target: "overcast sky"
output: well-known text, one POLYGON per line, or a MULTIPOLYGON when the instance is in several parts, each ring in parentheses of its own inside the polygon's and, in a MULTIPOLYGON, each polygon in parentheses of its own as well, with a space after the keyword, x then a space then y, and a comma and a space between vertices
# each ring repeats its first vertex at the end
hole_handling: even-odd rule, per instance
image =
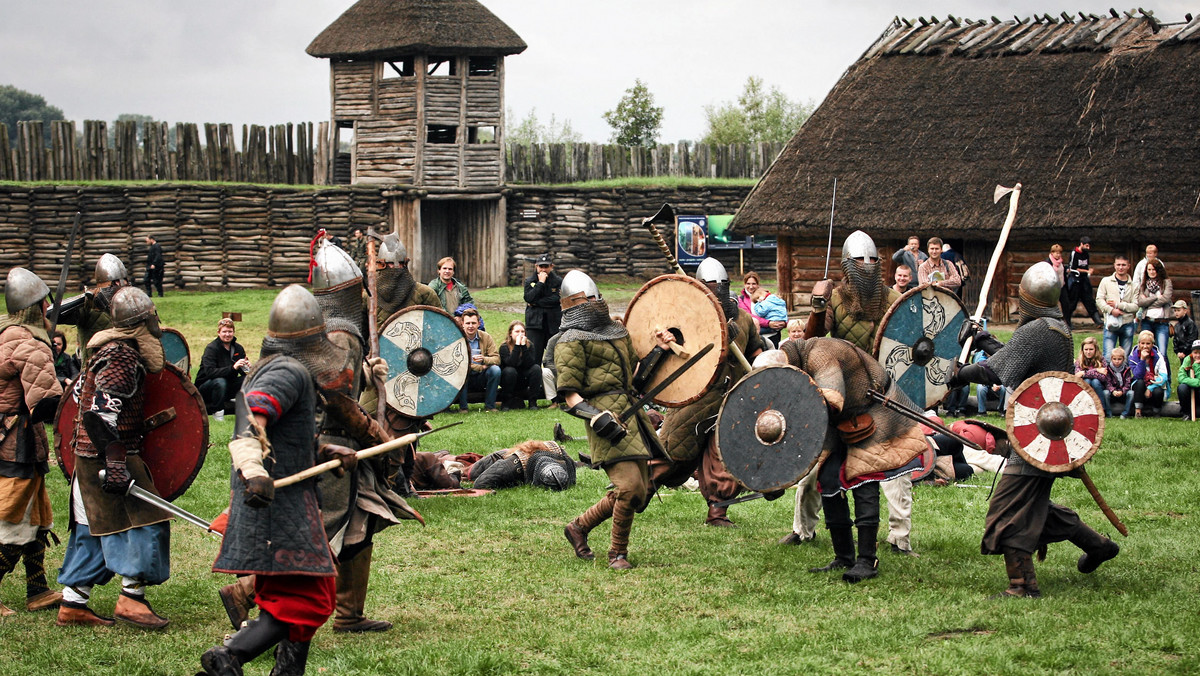
MULTIPOLYGON (((1065 11, 1107 13, 1112 1, 1077 0, 1056 6, 1044 0, 950 1, 796 0, 483 0, 483 4, 514 29, 530 48, 506 60, 506 104, 519 118, 535 107, 540 119, 568 119, 587 141, 606 141, 611 131, 601 117, 639 77, 665 109, 662 142, 699 138, 705 132, 703 105, 736 99, 749 75, 758 76, 796 100, 819 102, 897 14, 907 17, 1007 18, 1065 11)), ((0 0, 0 81, 42 95, 72 120, 111 119, 122 113, 146 114, 170 122, 272 123, 327 120, 329 116, 328 60, 309 57, 304 51, 310 41, 352 4, 354 0, 110 0, 0 0)), ((1165 22, 1179 21, 1194 8, 1179 0, 1162 0, 1146 7, 1165 22)))

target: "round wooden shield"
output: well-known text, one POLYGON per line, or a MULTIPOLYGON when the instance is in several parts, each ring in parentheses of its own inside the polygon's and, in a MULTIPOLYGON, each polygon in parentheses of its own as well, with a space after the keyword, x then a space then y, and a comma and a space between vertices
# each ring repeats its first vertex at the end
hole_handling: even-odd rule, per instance
POLYGON ((720 303, 712 292, 701 282, 683 275, 670 274, 654 278, 640 288, 628 305, 624 320, 639 359, 645 357, 656 345, 653 333, 658 329, 670 330, 686 354, 668 353, 646 386, 648 390, 679 368, 692 354, 712 342, 715 348, 654 397, 654 402, 665 407, 680 407, 696 401, 712 386, 727 355, 727 329, 720 303))
POLYGON ((718 457, 732 476, 748 490, 761 492, 781 490, 794 485, 812 469, 822 450, 828 427, 828 415, 825 401, 808 374, 794 366, 767 366, 744 376, 726 395, 720 410, 716 432, 718 457))
POLYGON ((390 367, 385 387, 387 405, 409 417, 428 417, 444 410, 454 402, 466 381, 471 360, 470 348, 462 330, 452 317, 441 309, 428 306, 414 306, 399 311, 388 318, 381 329, 379 341, 380 355, 390 367))
POLYGON ((922 409, 936 408, 949 393, 949 381, 953 373, 954 361, 959 355, 958 333, 967 316, 964 306, 955 294, 929 285, 923 285, 907 291, 891 306, 880 322, 872 352, 902 391, 922 409))
POLYGON ((1051 371, 1036 374, 1025 380, 1010 396, 1006 414, 1007 433, 1015 451, 1030 464, 1042 470, 1053 473, 1066 473, 1084 464, 1096 452, 1102 440, 1105 420, 1100 399, 1091 386, 1077 376, 1066 372, 1051 371))
POLYGON ((163 327, 160 340, 163 345, 165 360, 175 366, 186 376, 190 377, 190 350, 187 342, 182 333, 174 329, 163 327))
MULTIPOLYGON (((160 372, 147 375, 145 383, 144 414, 145 433, 140 456, 145 463, 158 493, 170 502, 184 494, 204 464, 208 447, 208 416, 203 399, 188 377, 168 362, 160 372)), ((75 455, 72 447, 81 386, 84 378, 77 379, 72 389, 61 398, 55 421, 56 440, 55 449, 61 467, 69 482, 75 468, 75 455)))

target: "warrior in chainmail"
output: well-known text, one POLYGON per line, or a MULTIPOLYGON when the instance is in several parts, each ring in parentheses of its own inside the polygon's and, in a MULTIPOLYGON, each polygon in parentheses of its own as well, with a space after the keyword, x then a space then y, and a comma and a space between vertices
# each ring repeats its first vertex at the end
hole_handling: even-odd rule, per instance
MULTIPOLYGON (((827 280, 815 284, 812 296, 812 307, 805 335, 810 338, 828 335, 846 340, 868 353, 872 350, 882 316, 901 295, 884 283, 877 249, 871 237, 862 231, 855 231, 843 242, 840 265, 844 276, 844 281, 833 287, 827 280)), ((905 474, 883 484, 882 488, 888 507, 889 530, 887 539, 895 553, 912 554, 911 529, 912 487, 910 478, 905 474)), ((780 540, 781 544, 797 545, 815 539, 821 502, 812 487, 816 477, 811 475, 797 487, 792 532, 780 540)))
POLYGON ((493 490, 522 485, 528 485, 556 491, 566 490, 576 484, 575 463, 556 442, 528 440, 513 447, 494 452, 475 462, 468 470, 467 477, 473 484, 474 488, 493 490))
POLYGON ((81 363, 85 364, 90 360, 91 350, 88 345, 94 334, 112 327, 110 316, 112 300, 117 290, 131 284, 126 268, 118 257, 106 253, 98 259, 94 269, 95 287, 78 296, 63 300, 58 311, 58 323, 64 325, 72 325, 77 327, 81 363))
POLYGON ((791 339, 781 346, 788 363, 802 369, 812 377, 829 410, 829 423, 820 466, 809 475, 815 475, 815 488, 819 493, 835 555, 832 563, 809 572, 844 571, 842 579, 854 583, 877 575, 876 539, 879 521, 879 484, 919 469, 928 443, 919 425, 870 398, 867 391, 875 390, 902 404, 913 405, 876 360, 863 350, 837 338, 791 339), (855 515, 851 522, 847 491, 854 493, 855 515), (858 550, 856 558, 852 525, 858 529, 858 550))
POLYGON ((720 461, 716 447, 715 428, 716 420, 724 395, 746 372, 731 353, 734 345, 749 359, 753 359, 764 347, 757 323, 751 315, 739 307, 735 297, 730 293, 729 276, 721 263, 713 258, 704 258, 695 274, 719 299, 727 324, 730 349, 713 385, 696 401, 683 407, 673 408, 667 412, 660 435, 670 459, 654 459, 650 464, 652 486, 680 486, 694 474, 700 485, 700 492, 708 504, 706 523, 713 526, 733 526, 727 515, 727 508, 716 503, 735 498, 742 488, 720 461))
POLYGON ((313 634, 334 613, 336 592, 334 559, 321 522, 316 476, 276 490, 274 482, 330 459, 340 459, 342 471, 353 472, 357 463, 353 449, 318 442, 318 423, 321 419, 320 391, 350 380, 343 355, 327 340, 321 309, 313 295, 297 284, 283 289, 272 305, 260 360, 251 369, 238 402, 235 438, 230 444, 232 497, 227 528, 212 571, 253 576, 259 615, 222 644, 207 650, 200 659, 206 675, 229 676, 242 673, 242 666, 274 646, 276 674, 303 674, 313 634))
POLYGON ((674 337, 669 332, 659 331, 655 336, 658 347, 640 363, 625 327, 611 319, 607 305, 593 281, 582 271, 572 270, 564 277, 561 289, 563 314, 560 335, 552 350, 557 373, 557 389, 568 407, 569 413, 588 421, 587 433, 593 466, 605 470, 614 487, 602 499, 565 527, 564 534, 579 558, 593 559, 594 555, 587 543, 588 532, 606 520, 612 518, 612 536, 608 558, 611 569, 629 569, 628 545, 634 514, 646 506, 649 495, 648 461, 653 457, 662 457, 664 453, 651 421, 643 410, 636 411, 628 422, 628 429, 617 416, 634 405, 634 392, 642 389, 674 337))
POLYGON ((112 297, 111 312, 112 328, 96 333, 88 344, 93 354, 71 395, 78 398, 78 411, 74 423, 75 468, 71 492, 71 535, 58 580, 64 587, 57 625, 112 625, 114 620, 98 616, 87 605, 93 588, 120 574, 123 586, 114 611, 115 618, 141 628, 160 629, 169 621, 155 612, 145 597, 145 586, 164 583, 169 576, 169 514, 127 494, 132 481, 145 491, 156 492, 146 464, 141 457, 144 433, 144 385, 147 374, 161 372, 165 363, 156 306, 140 288, 129 286, 120 288, 112 297))
MULTIPOLYGON (((1032 555, 1035 550, 1043 550, 1050 543, 1068 540, 1084 552, 1076 564, 1081 573, 1091 573, 1103 562, 1115 557, 1119 551, 1118 545, 1085 524, 1074 511, 1050 501, 1050 491, 1057 474, 1048 473, 1025 462, 1018 453, 1012 453, 989 504, 980 552, 987 555, 1003 554, 1009 585, 998 597, 1040 597, 1032 555)), ((1038 262, 1022 275, 1019 292, 1020 323, 1007 344, 1003 344, 985 332, 975 334, 976 345, 989 355, 986 360, 960 368, 951 380, 951 388, 971 382, 1015 388, 1028 378, 1044 371, 1072 371, 1073 347, 1069 326, 1063 319, 1058 301, 1062 283, 1048 262, 1038 262)), ((963 333, 963 339, 977 328, 970 325, 963 333)))

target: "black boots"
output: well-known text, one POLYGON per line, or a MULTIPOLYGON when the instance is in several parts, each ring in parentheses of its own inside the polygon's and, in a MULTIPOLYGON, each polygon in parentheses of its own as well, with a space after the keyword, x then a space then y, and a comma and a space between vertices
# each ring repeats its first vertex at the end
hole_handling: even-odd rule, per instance
POLYGON ((826 566, 808 569, 812 573, 828 572, 849 568, 855 564, 855 549, 853 536, 850 528, 830 528, 829 531, 835 555, 834 560, 826 566))
POLYGON ((296 643, 283 639, 277 646, 275 652, 276 663, 269 676, 304 676, 310 646, 310 642, 296 643))
POLYGON ((251 661, 273 646, 288 638, 288 626, 265 611, 260 611, 259 616, 233 635, 225 645, 212 647, 202 655, 201 661, 204 673, 210 676, 243 676, 242 665, 251 661))
POLYGON ((877 542, 878 524, 870 526, 859 526, 858 531, 858 556, 853 566, 843 574, 843 580, 852 584, 878 576, 877 542))
POLYGON ((1083 525, 1069 538, 1070 542, 1084 551, 1077 563, 1077 568, 1081 573, 1088 574, 1092 573, 1103 563, 1115 557, 1121 549, 1118 544, 1087 526, 1083 525))

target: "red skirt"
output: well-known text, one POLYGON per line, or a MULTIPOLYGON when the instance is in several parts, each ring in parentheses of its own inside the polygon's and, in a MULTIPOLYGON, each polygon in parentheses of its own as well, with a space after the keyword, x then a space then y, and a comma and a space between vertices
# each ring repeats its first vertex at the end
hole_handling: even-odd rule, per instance
POLYGON ((301 575, 260 575, 255 576, 255 601, 260 608, 279 620, 289 625, 289 641, 296 643, 311 641, 316 632, 334 612, 336 599, 336 578, 301 575))

